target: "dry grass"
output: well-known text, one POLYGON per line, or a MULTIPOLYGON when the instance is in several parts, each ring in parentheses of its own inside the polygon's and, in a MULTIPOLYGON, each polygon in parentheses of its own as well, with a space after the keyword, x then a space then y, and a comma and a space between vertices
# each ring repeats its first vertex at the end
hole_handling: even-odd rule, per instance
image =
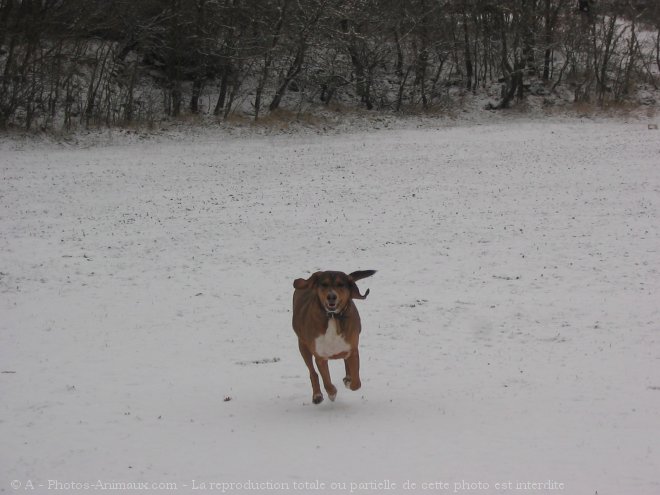
POLYGON ((263 112, 256 121, 253 115, 251 115, 245 113, 233 112, 225 119, 220 118, 219 121, 234 126, 249 126, 266 130, 281 131, 285 131, 298 126, 315 127, 324 125, 326 122, 323 116, 307 111, 295 111, 287 109, 278 109, 272 112, 263 112))
POLYGON ((607 117, 630 118, 652 118, 656 116, 658 112, 657 106, 647 106, 631 101, 607 101, 602 104, 587 102, 580 102, 545 106, 544 109, 548 115, 552 115, 563 114, 583 118, 607 117))
POLYGON ((281 108, 268 113, 258 119, 255 123, 257 125, 271 126, 278 127, 284 130, 288 129, 291 124, 298 124, 315 127, 324 124, 323 120, 320 116, 310 112, 304 111, 299 112, 281 108))

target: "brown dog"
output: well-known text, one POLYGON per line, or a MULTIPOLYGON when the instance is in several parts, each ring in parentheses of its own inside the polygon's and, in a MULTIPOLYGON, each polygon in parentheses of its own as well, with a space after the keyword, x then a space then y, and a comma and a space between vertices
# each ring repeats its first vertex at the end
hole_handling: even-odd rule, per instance
POLYGON ((361 296, 355 281, 374 275, 375 270, 365 270, 347 274, 335 271, 316 272, 306 280, 301 278, 294 280, 293 311, 292 324, 299 341, 300 352, 309 370, 313 393, 312 403, 317 404, 323 401, 318 375, 313 366, 313 356, 331 402, 335 399, 337 390, 330 380, 328 359, 345 359, 346 376, 343 381, 346 387, 355 390, 360 388, 358 343, 361 326, 359 313, 352 299, 365 299, 369 293, 369 289, 361 296))

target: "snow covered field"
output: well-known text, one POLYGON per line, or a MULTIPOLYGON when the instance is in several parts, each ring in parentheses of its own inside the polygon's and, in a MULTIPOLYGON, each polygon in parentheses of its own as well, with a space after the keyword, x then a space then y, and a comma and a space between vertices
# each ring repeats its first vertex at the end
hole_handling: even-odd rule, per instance
MULTIPOLYGON (((571 122, 530 121, 424 129, 400 129, 325 136, 236 137, 204 135, 72 148, 54 145, 16 146, 4 139, 0 153, 0 493, 79 493, 114 487, 133 493, 149 491, 260 493, 444 493, 533 493, 651 495, 660 493, 660 133, 641 122, 571 122), (362 389, 353 393, 341 387, 336 401, 312 405, 309 379, 290 324, 292 281, 319 269, 378 269, 378 274, 357 284, 371 295, 357 304, 362 314, 362 389)), ((340 386, 344 363, 333 362, 330 371, 340 386)))

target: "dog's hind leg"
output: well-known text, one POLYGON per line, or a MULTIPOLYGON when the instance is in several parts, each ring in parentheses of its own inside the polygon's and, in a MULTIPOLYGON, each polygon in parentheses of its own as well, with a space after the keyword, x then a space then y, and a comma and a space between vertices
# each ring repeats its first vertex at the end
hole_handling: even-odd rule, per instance
POLYGON ((323 395, 321 392, 319 378, 314 368, 313 359, 313 355, 306 346, 300 339, 299 341, 299 349, 302 356, 309 371, 310 375, 310 379, 313 391, 313 395, 312 402, 317 405, 323 401, 323 395))
POLYGON ((317 358, 315 360, 318 369, 323 381, 324 387, 328 394, 328 398, 332 401, 334 401, 336 397, 337 391, 336 387, 332 384, 329 369, 328 360, 324 359, 317 358))

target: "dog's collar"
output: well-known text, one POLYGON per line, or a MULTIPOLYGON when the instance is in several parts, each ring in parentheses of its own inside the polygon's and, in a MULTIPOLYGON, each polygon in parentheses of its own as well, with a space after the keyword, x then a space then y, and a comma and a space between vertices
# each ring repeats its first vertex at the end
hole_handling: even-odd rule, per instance
POLYGON ((332 312, 326 311, 326 317, 327 315, 328 320, 333 319, 338 319, 340 320, 346 318, 345 314, 346 308, 345 308, 340 312, 332 312))

